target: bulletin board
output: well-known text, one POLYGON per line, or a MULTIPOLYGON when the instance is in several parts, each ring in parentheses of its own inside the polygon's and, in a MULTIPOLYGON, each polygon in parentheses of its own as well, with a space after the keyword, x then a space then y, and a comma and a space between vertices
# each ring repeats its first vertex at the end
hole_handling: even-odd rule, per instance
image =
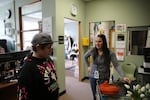
POLYGON ((110 42, 115 40, 112 38, 113 34, 111 30, 114 30, 115 25, 115 21, 100 21, 98 22, 90 22, 89 27, 90 34, 89 32, 90 40, 90 47, 93 47, 95 43, 93 42, 95 42, 94 39, 95 35, 98 34, 104 34, 106 36, 107 42, 108 47, 114 47, 112 45, 114 44, 110 44, 113 42, 110 42))

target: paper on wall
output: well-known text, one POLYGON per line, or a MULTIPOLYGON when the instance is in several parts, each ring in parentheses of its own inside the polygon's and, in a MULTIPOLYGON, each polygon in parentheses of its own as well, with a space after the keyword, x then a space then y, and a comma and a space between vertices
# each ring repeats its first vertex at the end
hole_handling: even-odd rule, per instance
POLYGON ((47 33, 51 35, 52 37, 52 16, 44 18, 43 17, 42 29, 43 33, 47 33))

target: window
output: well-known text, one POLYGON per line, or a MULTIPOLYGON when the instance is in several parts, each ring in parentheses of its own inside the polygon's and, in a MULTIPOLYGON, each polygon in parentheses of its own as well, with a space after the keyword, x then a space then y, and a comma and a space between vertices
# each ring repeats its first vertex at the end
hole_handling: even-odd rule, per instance
POLYGON ((31 41, 34 35, 40 32, 41 30, 39 28, 39 23, 41 19, 38 19, 34 17, 35 18, 32 17, 24 16, 22 17, 23 19, 23 40, 24 46, 23 44, 23 49, 27 49, 31 47, 31 41))
POLYGON ((128 27, 128 51, 127 49, 128 53, 129 56, 129 54, 134 55, 143 55, 143 49, 146 45, 148 33, 148 27, 146 26, 143 26, 139 27, 128 27))
POLYGON ((22 7, 21 8, 21 19, 20 21, 22 26, 20 28, 21 32, 20 30, 21 34, 20 32, 21 49, 25 50, 26 49, 30 49, 31 45, 31 41, 34 35, 42 31, 41 26, 42 28, 42 22, 41 24, 42 20, 42 5, 41 1, 39 1, 28 5, 26 5, 22 7))
POLYGON ((4 26, 4 22, 3 19, 0 18, 0 35, 4 35, 5 34, 4 30, 5 30, 4 26))

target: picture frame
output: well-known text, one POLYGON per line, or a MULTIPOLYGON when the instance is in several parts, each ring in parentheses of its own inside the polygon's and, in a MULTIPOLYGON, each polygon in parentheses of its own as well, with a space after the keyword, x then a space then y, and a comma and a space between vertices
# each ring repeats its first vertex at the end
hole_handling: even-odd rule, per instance
POLYGON ((126 32, 126 24, 119 24, 115 25, 115 31, 118 32, 126 32))

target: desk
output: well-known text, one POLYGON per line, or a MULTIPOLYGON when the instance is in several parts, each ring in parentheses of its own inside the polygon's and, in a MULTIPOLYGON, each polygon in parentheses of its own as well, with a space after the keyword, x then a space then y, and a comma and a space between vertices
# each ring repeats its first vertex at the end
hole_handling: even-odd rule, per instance
POLYGON ((9 82, 5 83, 7 82, 4 82, 0 83, 0 100, 17 100, 17 82, 9 82))
POLYGON ((144 68, 138 68, 138 81, 139 81, 141 85, 145 85, 146 83, 150 83, 150 73, 148 72, 144 72, 144 68))

